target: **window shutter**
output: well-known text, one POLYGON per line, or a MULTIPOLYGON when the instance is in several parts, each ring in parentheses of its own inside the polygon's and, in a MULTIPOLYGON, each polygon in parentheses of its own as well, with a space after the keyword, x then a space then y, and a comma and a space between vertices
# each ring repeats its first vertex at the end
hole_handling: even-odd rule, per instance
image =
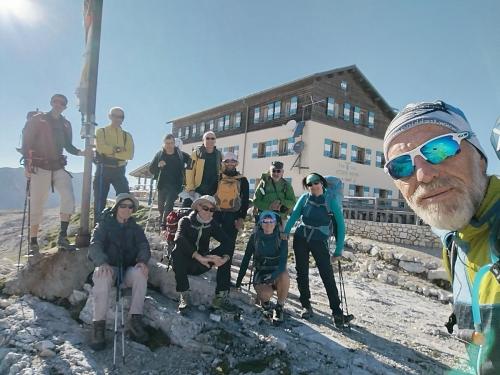
POLYGON ((383 167, 382 162, 382 154, 383 156, 382 152, 378 151, 376 151, 376 167, 382 168, 383 167))
POLYGON ((272 141, 268 141, 266 142, 265 153, 265 157, 270 157, 272 152, 272 141))
POLYGON ((295 140, 295 138, 293 137, 289 137, 288 140, 288 153, 289 155, 293 154, 293 148, 295 140))
POLYGON ((258 158, 258 143, 253 143, 252 148, 252 158, 254 159, 258 158))
POLYGON ((347 148, 347 144, 345 143, 341 143, 340 158, 340 160, 346 160, 347 148))
POLYGON ((256 107, 254 110, 254 123, 259 123, 260 119, 260 107, 256 107))
POLYGON ((235 145, 237 146, 234 146, 234 153, 238 158, 239 154, 239 145, 235 145))
POLYGON ((296 114, 297 112, 297 106, 298 100, 297 96, 295 96, 291 98, 290 108, 289 115, 292 116, 296 114))
POLYGON ((365 149, 365 159, 364 164, 367 165, 371 165, 371 150, 369 149, 365 149))
POLYGON ((345 121, 349 121, 350 117, 350 104, 348 103, 346 103, 344 104, 343 117, 345 121))
POLYGON ((374 112, 369 111, 368 114, 368 127, 372 129, 374 128, 375 114, 374 112))
POLYGON ((249 193, 252 194, 254 193, 255 189, 255 181, 257 180, 253 179, 250 179, 249 182, 249 193))
POLYGON ((331 147, 332 141, 329 139, 324 139, 324 154, 322 154, 326 157, 332 157, 331 147))
POLYGON ((354 184, 350 184, 349 187, 349 196, 354 196, 355 194, 355 186, 354 184))
POLYGON ((335 107, 334 98, 332 97, 328 97, 327 100, 327 110, 326 115, 330 117, 333 117, 335 113, 335 107))
POLYGON ((360 114, 361 110, 359 106, 355 106, 354 109, 353 117, 353 121, 355 125, 359 125, 360 123, 360 114))
POLYGON ((281 101, 275 101, 274 104, 274 119, 278 119, 280 118, 281 110, 281 101))
POLYGON ((234 126, 234 128, 239 128, 241 123, 241 112, 237 112, 235 115, 234 126))
POLYGON ((364 186, 363 188, 364 192, 363 196, 366 197, 370 196, 369 195, 370 188, 368 186, 364 186))
POLYGON ((278 154, 278 140, 272 140, 271 152, 271 156, 277 156, 278 154))
POLYGON ((354 162, 357 160, 357 146, 353 145, 351 147, 351 161, 354 162))
POLYGON ((375 198, 379 198, 379 193, 380 189, 378 188, 374 188, 374 196, 375 198))

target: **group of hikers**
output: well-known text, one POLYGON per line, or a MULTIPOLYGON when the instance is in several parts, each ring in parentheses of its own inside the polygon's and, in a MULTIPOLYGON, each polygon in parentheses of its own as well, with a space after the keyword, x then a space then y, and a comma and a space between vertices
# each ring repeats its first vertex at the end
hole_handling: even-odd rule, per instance
MULTIPOLYGON (((441 101, 410 104, 397 114, 386 130, 383 145, 386 171, 412 209, 442 237, 443 256, 453 288, 453 313, 461 337, 466 341, 471 363, 478 374, 499 374, 500 369, 500 265, 498 258, 500 247, 500 179, 486 174, 487 157, 463 112, 441 101)), ((342 256, 345 234, 341 200, 329 191, 327 177, 317 173, 309 173, 301 180, 305 192, 297 200, 292 186, 283 176, 285 167, 281 161, 273 161, 256 186, 253 199, 255 227, 248 241, 234 287, 240 287, 252 257, 254 268, 252 281, 263 314, 281 323, 290 284, 287 268, 289 235, 294 227, 293 248, 302 319, 310 319, 314 315, 309 284, 309 258, 311 253, 327 294, 335 326, 340 327, 354 319, 353 315, 343 311, 331 261, 342 256), (277 295, 276 304, 271 302, 275 290, 277 295)), ((238 233, 243 228, 250 202, 248 180, 239 172, 237 154, 217 150, 215 132, 209 131, 203 134, 203 141, 190 155, 177 148, 173 134, 165 136, 162 149, 156 153, 149 168, 157 181, 159 224, 163 230, 181 190, 185 191, 183 204, 192 210, 178 221, 171 257, 179 299, 178 312, 185 312, 190 306, 188 275, 198 275, 217 268, 215 295, 212 302, 212 308, 233 311, 236 307, 230 300, 231 268, 238 233), (209 248, 212 237, 220 243, 216 248, 209 248)), ((88 254, 95 265, 93 293, 94 299, 92 348, 99 350, 105 347, 105 321, 111 287, 115 284, 132 288, 130 314, 130 333, 138 342, 147 342, 147 335, 142 318, 151 252, 145 233, 132 216, 140 204, 130 192, 125 175, 125 163, 134 156, 133 136, 121 129, 125 112, 117 106, 109 111, 110 125, 96 131, 97 170, 94 180, 94 206, 96 222, 88 254), (111 183, 117 194, 114 206, 105 209, 106 197, 111 183)), ((61 228, 58 241, 59 248, 70 250, 74 248, 67 239, 67 228, 74 204, 70 175, 64 168, 63 148, 73 155, 85 155, 72 145, 71 124, 61 115, 67 104, 65 95, 57 94, 51 98, 52 111, 38 114, 29 119, 24 131, 22 151, 31 188, 30 253, 39 253, 37 237, 44 202, 51 186, 61 194, 61 228)))

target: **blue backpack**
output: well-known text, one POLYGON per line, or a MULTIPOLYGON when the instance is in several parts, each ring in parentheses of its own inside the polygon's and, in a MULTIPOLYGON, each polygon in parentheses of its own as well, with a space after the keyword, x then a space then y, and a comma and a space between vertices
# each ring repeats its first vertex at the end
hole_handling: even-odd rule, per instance
POLYGON ((340 208, 342 208, 343 194, 343 188, 344 186, 342 181, 338 178, 334 176, 325 176, 328 185, 326 190, 326 194, 331 198, 332 198, 339 204, 340 208))

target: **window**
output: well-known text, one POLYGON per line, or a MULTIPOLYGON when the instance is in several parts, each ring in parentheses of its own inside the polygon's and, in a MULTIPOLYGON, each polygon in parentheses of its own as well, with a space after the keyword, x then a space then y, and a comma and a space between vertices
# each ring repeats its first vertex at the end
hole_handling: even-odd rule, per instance
POLYGON ((197 134, 197 125, 195 124, 192 125, 192 130, 191 132, 193 137, 195 137, 197 134))
POLYGON ((296 114, 297 112, 298 98, 299 97, 295 96, 291 98, 290 103, 290 107, 288 112, 289 116, 292 116, 296 114))
POLYGON ((281 101, 275 101, 274 104, 274 119, 278 119, 280 118, 281 110, 281 101))
POLYGON ((222 131, 224 130, 224 117, 220 117, 218 120, 218 124, 217 131, 221 132, 222 131))
POLYGON ((281 155, 288 155, 288 139, 281 139, 279 140, 278 149, 278 154, 281 155))
POLYGON ((257 106, 254 110, 254 123, 259 123, 260 121, 260 108, 258 107, 257 106))
POLYGON ((200 135, 203 135, 205 131, 205 122, 201 122, 200 124, 199 131, 200 135))
POLYGON ((350 119, 350 109, 351 107, 349 103, 344 103, 343 115, 343 119, 346 121, 349 121, 350 119))
POLYGON ((182 136, 182 128, 179 128, 178 131, 178 138, 181 138, 182 136))
POLYGON ((322 154, 326 157, 333 158, 341 160, 346 160, 347 148, 347 144, 336 141, 331 140, 329 139, 325 139, 324 142, 324 154, 322 154))
POLYGON ((214 130, 214 120, 210 120, 209 123, 209 130, 212 131, 214 130))
POLYGON ((332 97, 328 97, 327 100, 327 104, 326 115, 329 117, 333 117, 335 114, 335 105, 334 98, 332 97))
POLYGON ((258 144, 257 157, 260 158, 264 158, 266 155, 266 142, 262 142, 258 144))
POLYGON ((383 168, 384 167, 386 162, 383 152, 377 151, 376 152, 376 167, 381 168, 383 168))
POLYGON ((267 105, 267 120, 269 121, 273 119, 274 115, 274 103, 271 103, 267 105))
POLYGON ((354 196, 359 197, 363 197, 364 195, 364 187, 360 185, 354 185, 355 187, 354 192, 354 196))
POLYGON ((374 112, 369 111, 368 114, 368 127, 372 129, 374 128, 375 114, 374 112))
POLYGON ((359 106, 354 106, 353 117, 353 121, 355 125, 359 125, 360 123, 360 116, 361 110, 359 106))
POLYGON ((239 128, 241 124, 241 112, 237 112, 234 116, 235 116, 234 119, 234 128, 239 128))

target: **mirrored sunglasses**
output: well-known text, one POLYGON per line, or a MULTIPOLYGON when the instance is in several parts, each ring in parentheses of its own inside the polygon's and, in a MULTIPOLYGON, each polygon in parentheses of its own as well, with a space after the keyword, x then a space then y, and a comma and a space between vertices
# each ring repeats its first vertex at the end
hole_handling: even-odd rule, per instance
POLYGON ((272 219, 265 219, 260 223, 267 224, 272 224, 276 223, 276 221, 272 219))
POLYGON ((203 206, 201 206, 201 209, 208 212, 212 212, 212 213, 216 211, 217 210, 213 207, 203 206))
POLYGON ((442 163, 447 159, 456 155, 461 151, 460 144, 462 140, 470 138, 471 133, 467 131, 457 133, 451 133, 438 136, 427 141, 418 147, 408 152, 401 154, 390 160, 385 164, 384 169, 393 179, 399 179, 412 176, 415 170, 415 157, 419 155, 423 157, 428 163, 435 165, 442 163))

